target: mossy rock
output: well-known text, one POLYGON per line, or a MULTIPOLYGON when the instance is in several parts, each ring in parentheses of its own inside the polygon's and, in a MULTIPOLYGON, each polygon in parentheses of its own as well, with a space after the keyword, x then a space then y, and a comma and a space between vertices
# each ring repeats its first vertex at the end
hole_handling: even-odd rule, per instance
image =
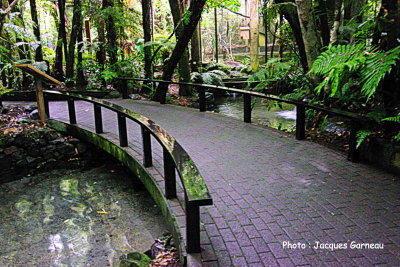
POLYGON ((145 267, 150 266, 148 265, 152 263, 152 261, 146 254, 138 252, 131 252, 133 253, 129 253, 125 256, 121 257, 120 267, 145 267))

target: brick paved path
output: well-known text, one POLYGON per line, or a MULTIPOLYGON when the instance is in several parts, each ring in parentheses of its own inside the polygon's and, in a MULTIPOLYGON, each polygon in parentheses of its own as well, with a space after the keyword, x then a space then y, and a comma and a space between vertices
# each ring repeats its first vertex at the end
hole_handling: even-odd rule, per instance
MULTIPOLYGON (((211 113, 201 113, 196 110, 154 103, 128 100, 113 100, 118 104, 149 117, 163 127, 179 141, 196 163, 205 179, 214 200, 214 206, 202 208, 202 241, 204 250, 201 255, 205 266, 365 266, 400 266, 400 178, 368 166, 347 161, 346 157, 322 146, 306 141, 299 141, 280 132, 211 113), (359 243, 382 243, 385 249, 349 249, 352 241, 359 243), (334 250, 312 248, 317 241, 323 243, 348 245, 348 249, 334 250), (306 248, 290 249, 282 247, 284 241, 305 244, 306 248)), ((78 123, 92 125, 91 105, 77 102, 78 123)), ((106 131, 116 135, 116 115, 103 110, 106 131)), ((66 104, 51 103, 52 117, 66 118, 66 104)), ((154 160, 161 162, 161 151, 158 147, 154 160)), ((139 137, 129 141, 139 147, 141 142, 139 137)), ((129 124, 129 134, 139 130, 129 124)))

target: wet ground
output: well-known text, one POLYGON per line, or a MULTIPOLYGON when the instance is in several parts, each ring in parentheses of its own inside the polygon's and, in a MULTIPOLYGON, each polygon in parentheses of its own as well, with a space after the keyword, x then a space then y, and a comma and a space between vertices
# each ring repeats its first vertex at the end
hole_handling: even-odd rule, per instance
POLYGON ((146 191, 139 191, 132 187, 132 176, 121 169, 114 170, 115 166, 111 165, 85 171, 75 170, 56 170, 5 184, 0 186, 0 266, 118 266, 120 256, 132 251, 144 252, 150 248, 155 239, 167 231, 159 209, 146 191))

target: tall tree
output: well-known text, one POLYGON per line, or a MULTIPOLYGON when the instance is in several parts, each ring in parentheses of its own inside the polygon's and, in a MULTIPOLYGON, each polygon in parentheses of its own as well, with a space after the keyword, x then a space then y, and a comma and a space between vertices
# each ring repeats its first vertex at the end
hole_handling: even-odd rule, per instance
MULTIPOLYGON (((298 48, 300 59, 301 66, 303 67, 304 72, 308 72, 308 67, 307 58, 303 37, 300 25, 298 13, 296 8, 291 6, 292 5, 285 5, 287 6, 282 6, 279 8, 279 12, 283 15, 288 22, 291 28, 298 48)), ((294 0, 274 0, 275 3, 278 4, 290 3, 294 3, 294 0)))
POLYGON ((196 28, 195 32, 193 34, 191 41, 191 71, 194 72, 198 72, 201 61, 200 41, 200 23, 196 28))
MULTIPOLYGON (((178 41, 182 33, 183 27, 183 23, 181 23, 181 19, 183 14, 184 7, 182 1, 178 0, 169 0, 169 2, 174 23, 176 30, 175 34, 178 41)), ((180 77, 180 81, 185 82, 190 82, 190 72, 189 57, 188 50, 189 49, 185 48, 181 57, 179 61, 178 68, 178 72, 180 77)), ((192 93, 189 86, 180 85, 179 95, 184 96, 190 96, 192 93)))
POLYGON ((259 38, 259 32, 258 25, 259 21, 258 8, 258 0, 250 0, 249 3, 250 7, 249 9, 250 15, 249 13, 250 19, 250 54, 251 68, 253 71, 257 71, 259 67, 259 54, 258 50, 259 44, 258 46, 259 38))
POLYGON ((297 9, 304 43, 307 60, 308 67, 311 67, 316 57, 320 54, 321 44, 318 33, 316 27, 313 15, 313 11, 312 0, 296 0, 297 9))
POLYGON ((65 0, 58 0, 59 17, 58 24, 59 22, 58 29, 58 37, 56 49, 55 68, 55 75, 58 80, 64 80, 63 61, 63 54, 66 59, 68 54, 67 47, 67 38, 66 34, 65 15, 65 0))
POLYGON ((66 59, 66 78, 70 80, 69 81, 68 85, 70 86, 74 83, 72 81, 74 74, 75 52, 75 50, 76 44, 79 32, 82 28, 82 17, 81 19, 82 8, 80 0, 74 0, 73 12, 72 27, 71 33, 70 36, 70 41, 68 47, 68 55, 66 59))
POLYGON ((39 23, 37 10, 36 5, 36 0, 30 0, 31 11, 31 15, 33 23, 33 31, 38 43, 38 45, 35 52, 35 61, 43 61, 43 55, 41 41, 40 27, 39 23))
MULTIPOLYGON (((151 41, 152 32, 151 17, 151 0, 142 0, 142 12, 143 26, 144 40, 145 44, 151 41)), ((152 79, 153 77, 153 71, 151 59, 152 57, 152 47, 148 45, 145 45, 143 49, 144 49, 144 66, 145 78, 148 79, 152 79)), ((150 93, 149 83, 144 82, 142 87, 141 88, 141 93, 146 94, 150 93)))
MULTIPOLYGON (((192 0, 190 6, 188 10, 189 18, 188 22, 184 22, 184 26, 181 34, 172 52, 172 54, 164 68, 162 79, 165 80, 170 81, 172 77, 174 71, 176 67, 194 32, 200 19, 206 0, 192 0)), ((157 100, 161 103, 165 103, 167 90, 168 90, 168 84, 164 83, 159 83, 156 92, 156 96, 157 100)))
MULTIPOLYGON (((117 62, 117 48, 118 44, 117 41, 117 37, 115 25, 114 18, 111 12, 107 12, 108 16, 107 16, 105 21, 106 27, 107 45, 107 49, 106 50, 108 55, 109 61, 109 63, 114 64, 117 62)), ((114 4, 113 0, 103 0, 103 7, 104 9, 109 8, 113 8, 114 4)))

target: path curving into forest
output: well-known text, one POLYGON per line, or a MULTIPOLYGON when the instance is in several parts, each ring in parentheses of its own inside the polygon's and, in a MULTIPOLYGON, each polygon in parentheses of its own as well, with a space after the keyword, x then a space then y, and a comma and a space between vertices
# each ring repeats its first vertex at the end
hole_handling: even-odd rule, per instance
MULTIPOLYGON (((329 265, 362 266, 383 265, 396 266, 400 261, 400 178, 366 165, 347 161, 345 156, 320 145, 306 141, 298 141, 293 137, 281 132, 212 113, 201 113, 194 109, 159 104, 154 102, 127 100, 112 100, 112 102, 148 117, 167 130, 185 149, 197 165, 207 184, 215 205, 202 208, 202 259, 205 266, 266 266, 319 265, 323 263, 329 265), (352 245, 379 244, 376 248, 353 248, 352 245), (330 249, 331 244, 336 246, 340 245, 346 249, 330 249), (313 248, 318 242, 329 246, 313 248)), ((92 104, 76 101, 78 124, 94 128, 92 104)), ((103 110, 104 131, 118 137, 116 114, 103 110)), ((51 118, 67 121, 67 104, 62 102, 50 102, 51 118)), ((139 128, 128 124, 129 143, 140 147, 139 128)), ((162 149, 157 147, 154 155, 155 165, 162 160, 162 149)))

